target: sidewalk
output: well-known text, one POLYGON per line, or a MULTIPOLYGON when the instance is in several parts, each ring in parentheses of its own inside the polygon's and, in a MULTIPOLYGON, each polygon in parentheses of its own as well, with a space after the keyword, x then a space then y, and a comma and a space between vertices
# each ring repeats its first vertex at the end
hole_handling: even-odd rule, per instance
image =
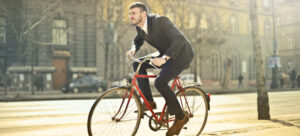
POLYGON ((77 94, 69 93, 65 94, 63 93, 59 90, 46 90, 48 91, 40 92, 35 92, 35 94, 33 96, 30 91, 16 91, 10 92, 6 95, 5 96, 3 91, 0 92, 0 102, 4 102, 23 101, 31 101, 50 100, 58 100, 77 99, 95 99, 101 94, 99 93, 75 93, 77 94))
POLYGON ((225 135, 232 136, 299 136, 300 134, 300 113, 298 114, 293 114, 282 116, 272 116, 270 120, 245 119, 235 120, 229 120, 221 122, 208 122, 203 133, 200 135, 209 136, 221 136, 225 135))
MULTIPOLYGON (((300 136, 300 113, 295 114, 281 115, 272 115, 270 120, 257 120, 257 118, 241 118, 237 119, 225 118, 221 121, 213 121, 213 116, 209 116, 208 121, 202 134, 200 135, 209 136, 221 136, 225 135, 230 136, 300 136)), ((55 100, 78 99, 94 99, 100 95, 100 93, 87 93, 69 94, 65 94, 60 91, 54 90, 50 90, 42 92, 37 92, 33 96, 30 91, 19 91, 9 92, 9 95, 4 95, 4 91, 0 91, 0 102, 21 101, 28 101, 51 100, 55 100)), ((210 88, 204 88, 208 93, 215 94, 220 94, 243 93, 255 93, 255 91, 251 89, 232 89, 210 88)), ((286 89, 282 90, 280 89, 272 90, 268 90, 268 92, 279 91, 299 91, 299 87, 298 90, 294 89, 286 89)))
MULTIPOLYGON (((59 90, 47 90, 43 92, 36 92, 33 96, 30 91, 12 91, 5 95, 3 90, 0 90, 0 102, 24 101, 29 101, 50 100, 57 100, 78 99, 95 99, 102 93, 93 92, 95 93, 66 93, 68 94, 63 93, 59 90)), ((256 92, 255 88, 239 88, 223 89, 219 87, 204 87, 202 88, 206 93, 215 94, 223 94, 244 93, 254 93, 256 92)), ((283 89, 276 89, 268 90, 268 92, 279 91, 290 91, 294 90, 296 91, 298 89, 285 88, 283 89)), ((153 88, 152 92, 154 96, 161 96, 157 90, 153 88)))

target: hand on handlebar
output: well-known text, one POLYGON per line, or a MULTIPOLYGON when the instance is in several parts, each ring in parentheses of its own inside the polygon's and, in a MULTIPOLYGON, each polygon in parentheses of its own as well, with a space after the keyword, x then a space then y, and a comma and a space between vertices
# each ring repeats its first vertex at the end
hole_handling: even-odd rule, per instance
POLYGON ((155 58, 150 61, 155 65, 160 67, 161 66, 166 63, 166 59, 159 57, 160 58, 155 58))
POLYGON ((133 50, 129 50, 129 52, 128 50, 126 54, 129 59, 130 55, 133 56, 135 56, 135 51, 133 50))

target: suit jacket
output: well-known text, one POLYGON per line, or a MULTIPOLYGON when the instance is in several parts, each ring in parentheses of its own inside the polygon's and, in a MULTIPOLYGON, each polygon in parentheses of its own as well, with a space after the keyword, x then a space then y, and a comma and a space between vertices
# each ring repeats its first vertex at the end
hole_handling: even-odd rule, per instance
POLYGON ((136 26, 137 33, 136 37, 134 39, 134 43, 136 47, 136 52, 138 51, 143 44, 145 40, 152 46, 157 49, 160 53, 160 56, 164 55, 164 54, 171 57, 171 58, 177 66, 184 66, 182 67, 189 65, 194 55, 194 51, 192 47, 190 42, 185 36, 168 18, 164 16, 154 15, 148 15, 147 18, 148 23, 147 21, 148 37, 140 27, 136 26))

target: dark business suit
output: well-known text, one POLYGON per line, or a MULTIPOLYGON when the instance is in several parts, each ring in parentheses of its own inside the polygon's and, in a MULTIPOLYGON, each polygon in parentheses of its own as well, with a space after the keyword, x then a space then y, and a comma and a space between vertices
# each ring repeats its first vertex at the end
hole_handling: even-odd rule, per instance
MULTIPOLYGON (((155 86, 165 99, 166 101, 171 115, 179 113, 183 113, 179 110, 181 109, 175 94, 168 85, 168 82, 174 78, 190 65, 191 62, 194 55, 194 51, 189 41, 184 35, 167 17, 156 15, 147 15, 147 23, 148 35, 146 35, 144 31, 138 26, 136 28, 137 34, 134 40, 134 43, 136 47, 136 53, 143 44, 145 40, 152 46, 160 52, 160 56, 165 55, 172 57, 161 67, 162 69, 159 74, 155 81, 155 86)), ((152 95, 150 90, 149 79, 139 78, 138 81, 139 86, 143 92, 148 101, 153 101, 152 95)), ((146 69, 151 68, 148 64, 144 63, 141 68, 139 74, 147 74, 146 69)), ((138 63, 133 64, 135 70, 137 69, 138 63)))

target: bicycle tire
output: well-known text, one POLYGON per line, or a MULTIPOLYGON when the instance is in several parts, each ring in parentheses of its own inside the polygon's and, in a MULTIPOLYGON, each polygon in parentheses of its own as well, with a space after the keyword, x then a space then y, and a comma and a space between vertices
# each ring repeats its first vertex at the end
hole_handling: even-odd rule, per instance
POLYGON ((133 93, 132 97, 129 104, 125 114, 120 120, 116 119, 121 117, 125 111, 125 107, 126 107, 128 99, 131 91, 126 88, 113 88, 108 90, 98 97, 91 108, 89 113, 87 127, 88 125, 88 132, 89 136, 96 136, 101 135, 101 136, 105 135, 110 136, 129 135, 134 136, 136 133, 139 127, 142 115, 141 102, 136 93, 133 93), (122 108, 119 113, 120 106, 122 102, 123 98, 125 98, 122 108), (118 113, 116 117, 113 117, 118 113), (127 96, 125 95, 127 92, 127 96))
POLYGON ((178 99, 180 104, 183 111, 188 113, 190 116, 189 122, 187 122, 187 123, 182 130, 181 129, 180 135, 194 135, 199 136, 203 130, 206 124, 208 116, 208 102, 206 94, 201 88, 194 86, 190 86, 192 87, 188 87, 184 88, 184 93, 186 97, 187 103, 184 99, 184 97, 182 97, 182 92, 180 91, 176 93, 178 99))

